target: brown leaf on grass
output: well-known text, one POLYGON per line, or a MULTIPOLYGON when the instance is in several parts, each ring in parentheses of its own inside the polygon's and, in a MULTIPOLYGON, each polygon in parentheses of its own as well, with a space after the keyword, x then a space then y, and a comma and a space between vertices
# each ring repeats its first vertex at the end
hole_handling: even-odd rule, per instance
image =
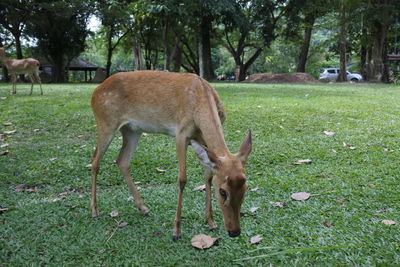
POLYGON ((115 210, 109 213, 110 218, 111 217, 117 217, 119 214, 120 213, 116 210, 115 210))
POLYGON ((37 193, 38 189, 36 186, 34 187, 30 187, 25 189, 25 192, 32 193, 37 193))
POLYGON ((306 200, 310 198, 311 194, 306 192, 300 192, 296 193, 293 193, 291 196, 292 199, 297 201, 301 201, 306 200))
POLYGON ((324 221, 322 224, 326 227, 331 227, 331 225, 328 221, 324 221))
POLYGON ((196 186, 198 187, 194 188, 194 191, 202 191, 206 190, 206 185, 204 184, 205 185, 196 186))
POLYGON ((250 212, 254 213, 260 208, 258 207, 254 207, 250 209, 250 212))
POLYGON ((374 188, 377 186, 374 184, 369 184, 369 187, 374 188))
POLYGON ((273 204, 275 207, 282 208, 286 205, 285 204, 284 202, 273 202, 273 204))
POLYGON ((119 222, 118 225, 119 228, 122 228, 128 225, 128 223, 126 222, 119 222))
POLYGON ((1 124, 5 126, 9 126, 14 125, 10 122, 5 122, 1 124))
POLYGON ((10 209, 6 208, 0 208, 0 214, 5 212, 6 211, 10 209))
POLYGON ((200 234, 195 236, 191 239, 191 243, 193 247, 203 250, 203 249, 207 249, 211 247, 215 244, 218 239, 219 238, 214 238, 210 236, 202 234, 200 234))
POLYGON ((387 219, 381 221, 381 222, 386 225, 394 225, 397 223, 395 221, 391 220, 385 220, 387 219))
POLYGON ((293 163, 295 165, 300 165, 306 163, 310 163, 313 161, 310 159, 301 159, 303 160, 299 160, 293 163))
POLYGON ((6 151, 2 151, 0 152, 0 156, 4 156, 10 153, 9 152, 7 149, 6 151))
POLYGON ((332 136, 336 134, 336 132, 328 131, 323 131, 322 133, 328 136, 332 136))
POLYGON ((18 192, 20 192, 24 191, 24 190, 26 186, 26 184, 21 184, 16 186, 12 189, 18 192))
POLYGON ((264 239, 260 236, 262 235, 258 235, 254 236, 250 238, 250 243, 253 244, 257 244, 259 243, 264 239))
POLYGON ((5 136, 6 135, 10 135, 16 133, 16 130, 11 130, 9 131, 4 131, 5 136))
POLYGON ((157 169, 156 167, 157 172, 161 173, 165 173, 167 171, 163 169, 157 167, 157 169))

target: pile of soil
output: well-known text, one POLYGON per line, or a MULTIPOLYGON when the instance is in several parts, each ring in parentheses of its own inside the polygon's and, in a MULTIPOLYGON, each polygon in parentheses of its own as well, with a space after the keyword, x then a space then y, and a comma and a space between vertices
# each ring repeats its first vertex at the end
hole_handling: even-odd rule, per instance
POLYGON ((250 75, 250 77, 245 81, 247 82, 264 83, 303 83, 301 84, 308 83, 319 83, 319 81, 310 75, 306 73, 273 73, 275 74, 267 73, 259 73, 261 74, 256 74, 250 75))

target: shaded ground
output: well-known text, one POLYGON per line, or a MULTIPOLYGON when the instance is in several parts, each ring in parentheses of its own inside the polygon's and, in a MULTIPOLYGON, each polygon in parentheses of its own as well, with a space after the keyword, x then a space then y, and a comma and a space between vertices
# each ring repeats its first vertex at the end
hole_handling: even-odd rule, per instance
POLYGON ((256 74, 250 75, 249 79, 245 80, 248 82, 263 83, 319 83, 319 81, 312 76, 306 73, 273 73, 275 74, 267 73, 259 73, 261 74, 256 74))

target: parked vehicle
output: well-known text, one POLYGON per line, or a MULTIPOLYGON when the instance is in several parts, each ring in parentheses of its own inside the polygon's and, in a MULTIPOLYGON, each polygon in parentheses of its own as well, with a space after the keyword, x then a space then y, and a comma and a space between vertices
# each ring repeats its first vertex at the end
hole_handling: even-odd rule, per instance
MULTIPOLYGON (((320 75, 319 80, 326 80, 332 82, 336 82, 337 79, 339 74, 340 70, 339 68, 325 68, 323 72, 320 75)), ((355 73, 351 73, 348 71, 346 71, 347 75, 347 81, 358 82, 363 80, 362 76, 359 74, 355 73)))

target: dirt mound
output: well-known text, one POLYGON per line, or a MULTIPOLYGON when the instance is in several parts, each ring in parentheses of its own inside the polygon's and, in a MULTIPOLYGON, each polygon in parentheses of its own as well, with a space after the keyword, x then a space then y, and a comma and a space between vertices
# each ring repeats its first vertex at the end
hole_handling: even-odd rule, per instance
POLYGON ((247 82, 264 83, 318 83, 319 81, 310 75, 306 73, 277 73, 273 74, 269 73, 259 73, 261 74, 256 74, 250 75, 250 77, 245 81, 247 82))

